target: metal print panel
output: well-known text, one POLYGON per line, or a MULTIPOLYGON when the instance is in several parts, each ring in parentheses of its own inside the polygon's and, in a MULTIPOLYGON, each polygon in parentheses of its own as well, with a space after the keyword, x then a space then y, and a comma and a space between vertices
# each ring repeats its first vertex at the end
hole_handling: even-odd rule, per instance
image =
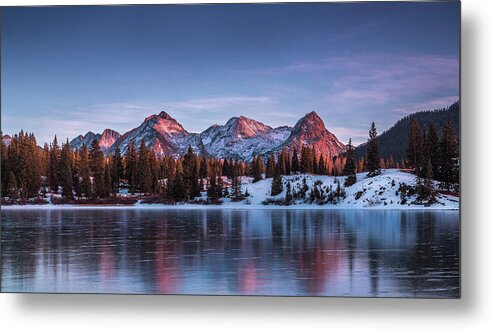
POLYGON ((436 298, 460 298, 460 134, 460 2, 383 2, 45 7, 1 7, 1 130, 1 292, 320 296, 436 298))

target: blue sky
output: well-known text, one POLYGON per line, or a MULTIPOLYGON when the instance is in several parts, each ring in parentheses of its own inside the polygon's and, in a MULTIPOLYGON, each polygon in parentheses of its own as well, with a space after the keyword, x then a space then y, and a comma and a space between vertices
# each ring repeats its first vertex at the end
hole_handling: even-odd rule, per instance
POLYGON ((1 82, 2 132, 10 134, 23 130, 35 133, 40 144, 51 141, 55 133, 63 140, 91 130, 97 132, 110 128, 124 132, 139 125, 147 116, 165 110, 191 132, 199 132, 216 123, 223 124, 232 116, 244 115, 272 126, 292 125, 306 113, 315 110, 343 143, 351 137, 357 144, 366 140, 370 123, 374 120, 381 133, 404 115, 417 111, 444 107, 459 99, 459 2, 428 3, 352 3, 118 6, 1 8, 1 82))

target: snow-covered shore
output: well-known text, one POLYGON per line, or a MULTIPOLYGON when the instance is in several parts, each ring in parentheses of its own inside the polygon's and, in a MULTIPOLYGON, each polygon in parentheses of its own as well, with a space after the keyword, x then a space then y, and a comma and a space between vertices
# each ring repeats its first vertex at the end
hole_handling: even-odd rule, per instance
POLYGON ((412 204, 416 200, 416 195, 406 197, 403 205, 400 191, 399 193, 400 184, 411 186, 415 185, 416 179, 415 175, 394 169, 389 170, 383 170, 382 174, 376 177, 368 178, 366 173, 357 174, 357 182, 350 187, 345 188, 345 198, 341 198, 336 204, 328 204, 320 205, 297 201, 292 205, 263 205, 263 201, 269 198, 277 200, 285 198, 287 182, 290 182, 293 191, 300 189, 304 184, 304 179, 308 189, 306 193, 307 197, 315 186, 322 190, 336 189, 338 180, 343 185, 345 177, 338 177, 314 175, 292 175, 283 177, 284 187, 282 193, 274 197, 270 196, 271 178, 252 183, 250 178, 243 178, 242 190, 250 195, 245 200, 238 202, 232 202, 227 198, 223 198, 223 203, 219 205, 185 204, 170 205, 166 204, 148 204, 138 203, 131 205, 57 205, 50 204, 42 205, 19 205, 1 206, 2 209, 10 210, 29 209, 153 209, 348 209, 403 210, 459 210, 459 197, 438 193, 436 197, 438 202, 430 206, 412 204))

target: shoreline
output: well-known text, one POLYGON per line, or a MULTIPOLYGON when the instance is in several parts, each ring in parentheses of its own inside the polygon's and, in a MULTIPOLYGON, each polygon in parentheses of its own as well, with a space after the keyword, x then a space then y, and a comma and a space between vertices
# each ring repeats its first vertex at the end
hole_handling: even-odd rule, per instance
POLYGON ((124 209, 147 210, 368 210, 417 211, 460 211, 460 207, 438 206, 434 206, 426 207, 422 205, 407 205, 365 206, 367 207, 356 205, 352 206, 342 205, 292 205, 288 206, 280 205, 248 205, 244 204, 234 205, 229 204, 223 205, 207 205, 185 204, 174 205, 158 204, 115 205, 84 205, 62 204, 58 205, 48 204, 42 205, 8 205, 0 207, 1 210, 60 210, 100 209, 113 210, 124 209))

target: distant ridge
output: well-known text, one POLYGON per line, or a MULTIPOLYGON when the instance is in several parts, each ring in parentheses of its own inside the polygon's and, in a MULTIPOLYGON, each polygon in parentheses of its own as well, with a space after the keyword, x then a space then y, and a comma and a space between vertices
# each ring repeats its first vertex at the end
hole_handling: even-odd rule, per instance
MULTIPOLYGON (((439 133, 439 135, 447 121, 450 120, 457 136, 459 136, 460 108, 459 100, 448 107, 443 109, 424 111, 417 112, 404 117, 396 122, 391 128, 379 135, 377 139, 379 146, 380 155, 383 159, 392 156, 395 162, 402 162, 405 158, 408 141, 409 130, 411 121, 415 118, 418 122, 421 128, 427 128, 430 123, 434 122, 439 133)), ((356 160, 366 156, 367 149, 366 142, 355 148, 354 153, 356 160)))

